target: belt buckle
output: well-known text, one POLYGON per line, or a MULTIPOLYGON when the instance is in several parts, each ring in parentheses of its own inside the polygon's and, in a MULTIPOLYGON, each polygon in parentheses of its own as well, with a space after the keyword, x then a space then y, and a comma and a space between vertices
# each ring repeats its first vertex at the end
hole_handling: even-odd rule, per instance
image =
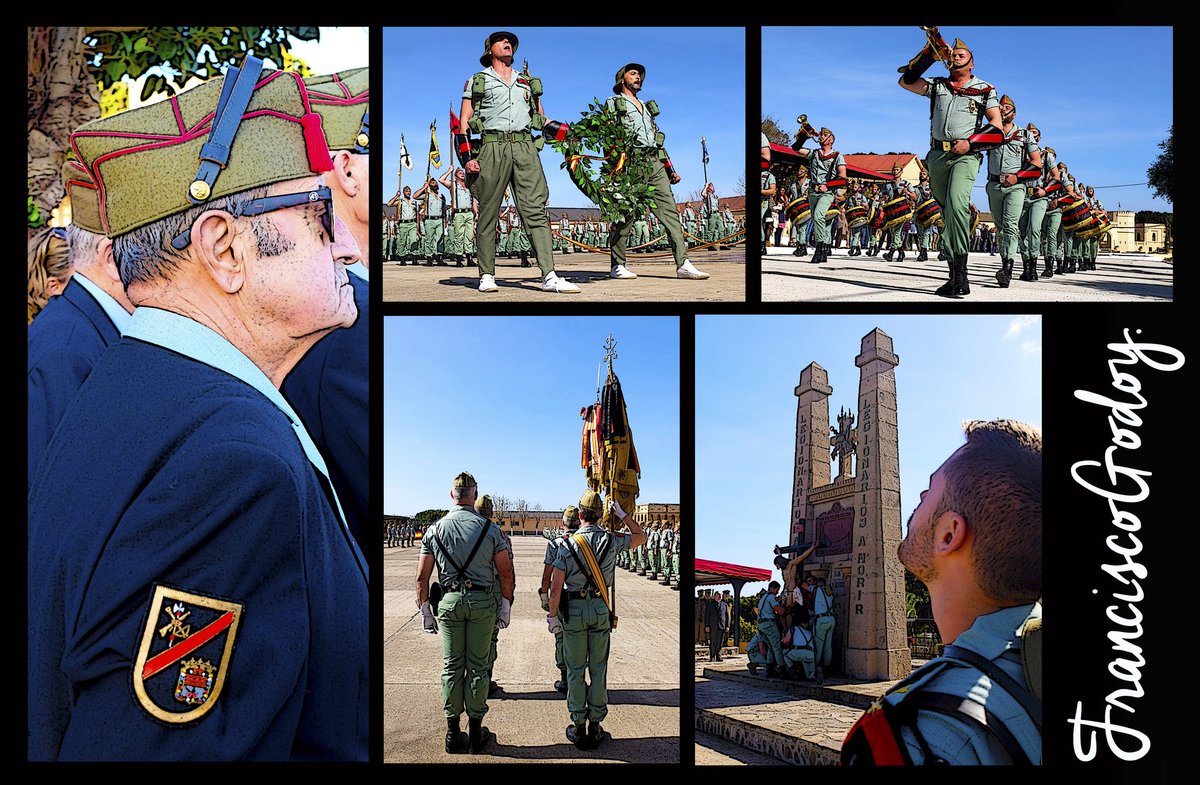
POLYGON ((466 580, 464 586, 466 590, 470 590, 473 588, 473 584, 471 580, 467 579, 469 580, 466 580))

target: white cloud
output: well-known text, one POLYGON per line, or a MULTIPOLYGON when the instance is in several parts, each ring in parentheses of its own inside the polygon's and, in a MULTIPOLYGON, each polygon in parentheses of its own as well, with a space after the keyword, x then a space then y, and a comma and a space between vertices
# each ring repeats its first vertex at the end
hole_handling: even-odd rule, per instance
POLYGON ((1007 340, 1017 337, 1028 328, 1040 324, 1040 317, 1035 315, 1025 315, 1014 318, 1009 324, 1008 329, 1004 337, 1007 340))

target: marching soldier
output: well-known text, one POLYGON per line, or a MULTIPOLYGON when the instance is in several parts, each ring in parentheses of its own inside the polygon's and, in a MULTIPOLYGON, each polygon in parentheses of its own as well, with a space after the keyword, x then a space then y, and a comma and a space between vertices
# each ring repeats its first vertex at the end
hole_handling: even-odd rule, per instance
MULTIPOLYGON (((1032 182, 1041 175, 1040 149, 1032 138, 1027 137, 1025 130, 1014 125, 1015 105, 1009 95, 1001 97, 1002 130, 1003 140, 1001 144, 988 150, 988 177, 987 190, 990 208, 999 233, 998 242, 1002 265, 995 275, 1000 288, 1007 288, 1012 276, 1014 261, 1018 248, 1018 229, 1026 191, 1025 182, 1032 182)), ((1037 280, 1033 262, 1025 260, 1020 280, 1026 281, 1037 280)))
POLYGON ((675 566, 672 558, 674 554, 674 546, 675 534, 673 530, 665 521, 660 536, 660 544, 661 560, 663 567, 664 578, 661 582, 662 585, 670 585, 673 572, 675 566))
POLYGON ((445 204, 436 179, 431 176, 414 194, 414 198, 421 204, 419 220, 422 220, 423 236, 421 254, 424 258, 426 266, 446 265, 439 252, 439 243, 443 240, 445 204))
MULTIPOLYGON (((791 221, 789 232, 796 247, 793 252, 793 256, 802 257, 807 256, 806 231, 809 218, 805 217, 802 221, 795 220, 791 221)), ((797 172, 797 178, 790 183, 788 192, 789 204, 794 201, 807 196, 807 171, 806 167, 800 167, 797 172)))
POLYGON ((706 185, 702 194, 703 198, 702 207, 702 216, 705 220, 704 238, 707 243, 714 243, 721 239, 720 226, 720 214, 719 201, 714 184, 710 182, 706 185))
MULTIPOLYGON (((549 613, 549 593, 554 564, 559 548, 564 547, 563 538, 571 536, 579 529, 580 523, 578 508, 568 505, 563 515, 564 530, 560 535, 556 534, 547 545, 542 578, 539 595, 543 611, 549 613)), ((555 662, 561 676, 554 684, 554 689, 567 695, 567 672, 563 649, 563 634, 561 630, 555 633, 555 662)), ((621 551, 617 557, 627 556, 628 551, 621 551)))
POLYGON ((479 292, 500 291, 495 282, 495 228, 505 189, 511 187, 516 207, 523 216, 542 275, 541 290, 563 293, 578 293, 580 288, 555 274, 548 224, 543 210, 549 195, 539 156, 540 144, 535 146, 531 131, 546 125, 562 126, 545 118, 540 91, 541 82, 518 73, 512 67, 519 41, 515 34, 498 30, 487 37, 480 63, 485 69, 476 73, 464 86, 461 120, 463 128, 482 134, 477 154, 463 133, 458 144, 459 156, 472 179, 471 188, 479 202, 479 292))
POLYGON ((901 69, 900 87, 931 100, 931 149, 926 161, 932 193, 941 207, 945 226, 941 239, 948 255, 949 281, 937 290, 937 294, 950 297, 970 294, 967 266, 969 247, 969 208, 971 193, 982 162, 981 151, 1001 142, 999 101, 993 86, 973 76, 974 57, 965 43, 959 39, 953 45, 949 78, 922 79, 922 75, 935 60, 928 47, 901 69))
POLYGON ((550 632, 562 631, 564 659, 567 667, 567 701, 572 723, 566 730, 567 739, 581 749, 594 749, 608 737, 601 724, 608 714, 607 667, 611 629, 615 620, 608 588, 612 583, 616 554, 645 539, 644 530, 614 501, 610 502, 613 511, 629 529, 629 534, 603 531, 598 524, 602 514, 602 504, 599 494, 587 490, 580 499, 579 508, 582 525, 574 535, 565 538, 557 553, 552 574, 547 622, 550 632))
MULTIPOLYGON (((501 628, 498 620, 492 631, 491 645, 489 658, 487 675, 489 684, 488 697, 492 697, 502 690, 493 677, 494 666, 498 653, 498 635, 501 628)), ((477 500, 474 506, 476 514, 483 518, 489 523, 495 525, 492 516, 494 511, 492 498, 488 495, 484 495, 477 500)), ((499 529, 510 560, 514 557, 510 537, 497 524, 496 528, 499 529)), ((515 571, 514 569, 513 582, 513 592, 515 598, 515 571)))
POLYGON ((1064 180, 1066 172, 1065 165, 1058 163, 1051 166, 1050 161, 1057 161, 1055 149, 1047 147, 1044 151, 1044 159, 1047 163, 1047 179, 1043 186, 1058 185, 1056 189, 1047 199, 1047 209, 1043 220, 1042 233, 1043 254, 1046 261, 1046 267, 1042 274, 1045 279, 1062 272, 1062 241, 1061 220, 1062 210, 1058 200, 1066 192, 1064 180), (1053 175, 1048 171, 1053 168, 1053 175))
MULTIPOLYGON (((852 184, 850 195, 847 198, 847 208, 854 206, 861 206, 865 211, 868 206, 868 201, 866 197, 862 192, 860 183, 856 181, 852 184)), ((849 251, 848 256, 858 256, 862 255, 862 227, 850 229, 849 251)))
MULTIPOLYGON (((917 238, 918 252, 917 262, 923 262, 928 260, 928 252, 930 248, 930 240, 932 224, 924 225, 917 221, 917 238)), ((916 200, 919 204, 932 197, 932 190, 929 184, 929 175, 927 170, 922 167, 919 176, 919 181, 916 192, 916 200)))
POLYGON ((404 186, 402 198, 397 202, 397 225, 396 246, 401 265, 405 265, 411 262, 415 266, 418 262, 420 239, 418 232, 418 219, 419 205, 413 197, 410 186, 404 186))
POLYGON ((452 240, 450 251, 457 267, 468 266, 475 266, 472 254, 478 206, 466 184, 464 171, 460 168, 455 167, 452 172, 448 172, 438 181, 452 193, 453 216, 452 221, 452 240), (449 181, 453 175, 453 184, 449 181))
MULTIPOLYGON (((1098 254, 1099 240, 1099 235, 1093 235, 1085 240, 1086 244, 1085 249, 1085 266, 1083 269, 1095 271, 1096 267, 1095 264, 1098 254)), ((1088 205, 1096 210, 1103 212, 1103 206, 1096 195, 1093 186, 1088 186, 1086 190, 1086 201, 1088 205)))
POLYGON ((443 645, 442 702, 447 724, 446 753, 482 752, 493 736, 482 724, 487 708, 492 631, 495 627, 506 628, 510 621, 514 579, 511 558, 500 529, 474 512, 477 494, 476 480, 464 471, 454 478, 450 496, 456 506, 425 533, 419 555, 417 578, 417 605, 424 614, 435 613, 443 645), (434 564, 438 567, 440 600, 435 592, 431 601, 429 580, 434 564), (459 727, 464 708, 468 716, 468 733, 464 736, 459 727))
MULTIPOLYGON (((643 101, 638 98, 646 74, 645 67, 636 63, 628 63, 617 71, 613 88, 614 96, 605 101, 609 110, 615 112, 626 129, 632 133, 634 140, 631 155, 649 169, 648 184, 656 188, 653 211, 664 225, 677 269, 677 277, 688 279, 704 279, 710 276, 695 268, 687 257, 687 245, 674 207, 675 200, 670 186, 680 183, 680 177, 675 172, 663 146, 664 134, 658 130, 655 117, 660 113, 656 101, 643 101)), ((615 221, 611 229, 610 261, 611 265, 610 277, 620 279, 637 278, 625 265, 625 250, 631 223, 639 217, 628 215, 621 220, 615 221)))
MULTIPOLYGON (((902 170, 902 166, 898 163, 893 165, 891 172, 893 179, 884 185, 885 193, 884 201, 888 202, 900 197, 912 199, 913 195, 909 182, 900 177, 902 170)), ((897 255, 896 262, 904 262, 903 233, 906 223, 902 221, 893 226, 887 231, 888 237, 888 251, 883 254, 883 259, 890 262, 894 251, 897 255)))
MULTIPOLYGON (((1027 267, 1025 280, 1037 280, 1037 262, 1042 246, 1042 229, 1048 208, 1047 187, 1053 183, 1057 173, 1056 162, 1051 151, 1047 149, 1042 152, 1042 162, 1040 174, 1034 181, 1026 186, 1026 195, 1019 226, 1023 264, 1027 267)), ((1025 129, 1034 144, 1040 143, 1040 131, 1031 121, 1025 129)), ((1053 269, 1048 264, 1042 277, 1053 276, 1053 269)))
POLYGON ((807 162, 809 173, 809 198, 815 247, 814 261, 818 263, 826 262, 832 249, 830 225, 824 218, 836 195, 836 190, 846 185, 846 163, 843 155, 831 148, 836 137, 830 129, 822 127, 816 137, 821 150, 808 150, 802 146, 809 137, 796 140, 792 146, 807 162))

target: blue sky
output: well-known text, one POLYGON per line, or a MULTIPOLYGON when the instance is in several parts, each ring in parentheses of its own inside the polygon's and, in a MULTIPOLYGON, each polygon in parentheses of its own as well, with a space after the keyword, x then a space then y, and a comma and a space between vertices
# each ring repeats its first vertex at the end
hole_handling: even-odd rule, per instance
POLYGON ((899 429, 902 521, 906 522, 933 472, 964 440, 960 426, 964 420, 1010 418, 1041 426, 1041 320, 1035 316, 696 316, 696 557, 770 569, 773 547, 789 538, 797 397, 793 393, 801 372, 812 361, 826 369, 833 392, 830 401, 832 425, 842 405, 853 409, 857 419, 859 371, 854 364, 863 337, 877 326, 892 337, 900 363, 896 368, 899 429))
MULTIPOLYGON (((960 37, 975 54, 975 75, 1013 97, 1021 126, 1033 121, 1042 132, 1042 143, 1053 148, 1072 174, 1093 186, 1106 209, 1171 211, 1170 203, 1154 198, 1147 186, 1103 187, 1146 183, 1146 171, 1161 151, 1157 144, 1166 139, 1173 120, 1173 35, 1170 27, 947 27, 940 30, 949 44, 960 37)), ((814 127, 828 126, 837 136, 835 147, 843 152, 929 152, 928 100, 906 92, 897 85, 897 68, 907 63, 923 44, 923 33, 916 27, 763 28, 762 63, 763 113, 780 119, 782 130, 795 135, 797 114, 805 113, 814 127), (797 40, 806 45, 850 46, 846 56, 798 57, 797 40)), ((945 66, 935 62, 925 76, 946 76, 945 66)), ((983 198, 985 180, 981 173, 975 199, 983 198)))
MULTIPOLYGON (((520 39, 513 66, 519 70, 527 57, 532 75, 542 78, 545 94, 542 101, 548 117, 568 123, 579 118, 591 100, 609 98, 616 70, 628 62, 643 63, 647 72, 641 99, 656 99, 662 112, 657 119, 673 164, 683 181, 672 189, 678 202, 704 186, 700 139, 706 137, 710 159, 708 174, 721 196, 732 196, 745 166, 745 33, 742 28, 579 28, 521 27, 510 29, 520 39)), ((448 148, 448 116, 451 106, 459 114, 464 83, 479 69, 484 40, 497 28, 384 28, 383 164, 385 201, 395 193, 401 131, 413 161, 413 169, 404 171, 404 183, 417 186, 424 174, 429 146, 429 124, 436 119, 443 168, 434 171, 439 177, 456 158, 448 148)), ((548 145, 541 154, 552 206, 585 207, 591 205, 561 169, 562 156, 548 145)))
POLYGON ((384 318, 384 513, 410 515, 425 509, 448 507, 450 482, 459 471, 471 471, 484 493, 500 493, 554 510, 576 503, 586 487, 580 461, 582 425, 579 409, 595 402, 606 337, 611 333, 617 342, 614 369, 622 385, 642 472, 639 503, 679 503, 679 317, 388 317, 384 318))

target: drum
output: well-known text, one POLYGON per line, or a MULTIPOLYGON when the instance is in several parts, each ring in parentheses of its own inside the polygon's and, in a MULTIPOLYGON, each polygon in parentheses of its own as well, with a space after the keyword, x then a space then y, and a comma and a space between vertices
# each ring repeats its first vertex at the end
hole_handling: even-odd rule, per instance
POLYGON ((931 197, 917 205, 915 213, 916 220, 921 227, 928 227, 941 218, 941 209, 937 202, 931 197))
POLYGON ((873 231, 881 229, 883 225, 883 210, 873 201, 869 207, 868 216, 868 224, 873 231))
POLYGON ((853 230, 859 229, 865 225, 868 220, 867 209, 865 205, 855 204, 846 208, 846 216, 849 228, 853 230))
POLYGON ((839 216, 839 209, 835 206, 831 206, 827 211, 825 215, 826 223, 831 223, 835 217, 839 216))
POLYGON ((1090 211, 1093 221, 1090 226, 1077 233, 1077 236, 1083 239, 1087 239, 1101 236, 1111 228, 1111 222, 1106 213, 1091 207, 1090 211))
POLYGON ((787 205, 786 212, 789 221, 793 224, 800 225, 808 222, 811 216, 811 211, 807 197, 802 197, 792 201, 787 205))
POLYGON ((912 206, 906 196, 899 196, 883 204, 883 229, 890 229, 898 225, 911 218, 913 213, 912 206))
POLYGON ((1083 200, 1076 197, 1069 197, 1067 202, 1063 204, 1061 221, 1063 231, 1072 234, 1078 234, 1092 227, 1093 216, 1089 207, 1083 200))

